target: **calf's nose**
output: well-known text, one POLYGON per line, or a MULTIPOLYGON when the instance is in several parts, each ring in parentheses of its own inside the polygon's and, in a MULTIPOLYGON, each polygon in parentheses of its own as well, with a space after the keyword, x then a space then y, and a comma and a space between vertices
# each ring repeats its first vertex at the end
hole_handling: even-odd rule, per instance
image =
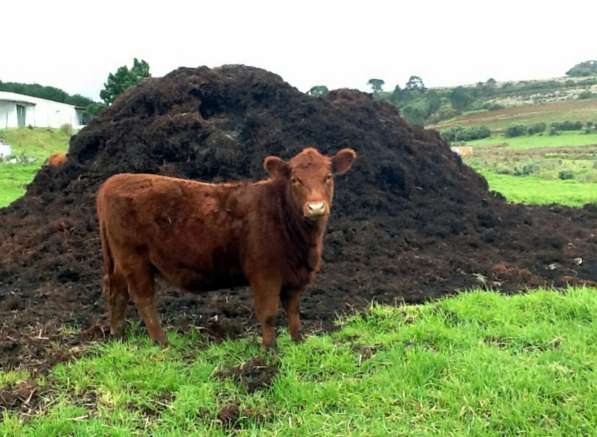
POLYGON ((307 205, 307 215, 310 217, 314 217, 324 215, 326 212, 326 206, 325 202, 309 202, 307 205))

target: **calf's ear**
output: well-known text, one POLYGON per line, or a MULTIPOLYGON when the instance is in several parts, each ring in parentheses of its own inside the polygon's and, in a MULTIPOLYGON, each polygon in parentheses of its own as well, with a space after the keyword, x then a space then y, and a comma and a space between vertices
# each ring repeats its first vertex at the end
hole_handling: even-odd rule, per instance
POLYGON ((290 171, 288 164, 285 161, 278 157, 273 156, 269 156, 265 158, 263 164, 264 168, 267 172, 272 178, 286 177, 289 175, 290 171))
POLYGON ((336 153, 336 154, 332 159, 332 171, 334 174, 341 175, 347 172, 351 167, 357 155, 355 151, 349 148, 345 148, 336 153))

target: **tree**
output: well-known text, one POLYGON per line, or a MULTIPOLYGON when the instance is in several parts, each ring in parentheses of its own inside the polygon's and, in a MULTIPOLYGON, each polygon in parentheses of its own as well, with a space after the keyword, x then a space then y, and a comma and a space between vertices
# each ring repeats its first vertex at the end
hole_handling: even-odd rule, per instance
POLYGON ((104 105, 79 94, 70 95, 61 89, 49 86, 43 86, 39 84, 28 84, 12 82, 4 82, 0 81, 0 91, 4 91, 27 95, 34 97, 42 98, 83 108, 90 114, 95 114, 104 107, 104 105))
POLYGON ((100 96, 107 106, 112 104, 116 97, 129 88, 136 85, 146 78, 150 77, 150 68, 148 63, 143 60, 139 60, 134 57, 133 65, 130 70, 126 65, 119 67, 114 74, 110 73, 102 91, 100 92, 100 96))
POLYGON ((391 102, 392 102, 396 105, 398 105, 402 99, 403 97, 403 91, 399 85, 396 85, 390 97, 391 102))
POLYGON ((467 89, 461 86, 455 88, 451 91, 449 95, 449 99, 453 107, 457 111, 462 111, 466 109, 470 104, 473 100, 473 98, 467 89))
POLYGON ((441 98, 436 91, 428 91, 425 96, 427 103, 428 108, 427 112, 427 117, 428 117, 439 110, 441 106, 441 98))
POLYGON ((576 65, 566 72, 567 76, 577 77, 590 76, 597 75, 597 60, 590 60, 588 61, 582 62, 576 65))
POLYGON ((93 100, 90 99, 79 94, 73 94, 75 95, 68 96, 65 101, 65 103, 79 107, 83 108, 94 103, 93 100))
POLYGON ((71 96, 61 89, 50 86, 43 86, 36 83, 30 84, 11 82, 0 82, 0 91, 4 91, 27 95, 63 103, 71 96))
POLYGON ((372 88, 373 93, 376 94, 381 93, 383 90, 383 86, 385 83, 385 81, 381 79, 372 78, 368 81, 368 85, 372 88))
POLYGON ((485 83, 486 87, 489 88, 493 89, 496 88, 497 84, 497 81, 493 78, 489 78, 485 83))
POLYGON ((105 104, 98 102, 92 102, 91 104, 87 105, 85 111, 89 114, 93 116, 95 115, 105 108, 106 106, 105 104))
POLYGON ((422 102, 417 102, 404 106, 401 110, 402 114, 407 121, 411 123, 419 125, 423 125, 425 120, 427 116, 427 109, 426 105, 422 102))
POLYGON ((410 93, 414 92, 418 92, 422 93, 426 91, 426 88, 423 81, 421 77, 415 75, 411 75, 405 86, 405 89, 410 93))
POLYGON ((329 89, 324 85, 316 85, 311 88, 307 93, 309 95, 318 97, 326 95, 329 91, 329 89))

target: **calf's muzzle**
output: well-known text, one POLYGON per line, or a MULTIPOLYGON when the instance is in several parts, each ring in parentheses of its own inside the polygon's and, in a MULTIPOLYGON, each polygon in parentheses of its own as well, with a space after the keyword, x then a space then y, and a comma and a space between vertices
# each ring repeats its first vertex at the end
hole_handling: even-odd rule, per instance
POLYGON ((313 219, 317 219, 322 217, 329 213, 329 207, 327 203, 323 201, 319 201, 315 202, 306 202, 304 209, 304 214, 306 218, 313 219))

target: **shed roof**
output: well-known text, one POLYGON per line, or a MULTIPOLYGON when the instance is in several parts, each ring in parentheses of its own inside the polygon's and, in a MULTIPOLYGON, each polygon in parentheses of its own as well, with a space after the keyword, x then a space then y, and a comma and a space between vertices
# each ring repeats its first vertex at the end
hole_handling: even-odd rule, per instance
POLYGON ((34 105, 36 104, 33 97, 25 95, 9 92, 0 91, 0 101, 6 101, 34 105))
POLYGON ((75 106, 66 103, 58 102, 52 100, 36 97, 10 92, 0 91, 0 101, 4 101, 13 102, 21 104, 31 105, 35 105, 39 103, 49 103, 57 105, 63 105, 71 107, 75 106))

